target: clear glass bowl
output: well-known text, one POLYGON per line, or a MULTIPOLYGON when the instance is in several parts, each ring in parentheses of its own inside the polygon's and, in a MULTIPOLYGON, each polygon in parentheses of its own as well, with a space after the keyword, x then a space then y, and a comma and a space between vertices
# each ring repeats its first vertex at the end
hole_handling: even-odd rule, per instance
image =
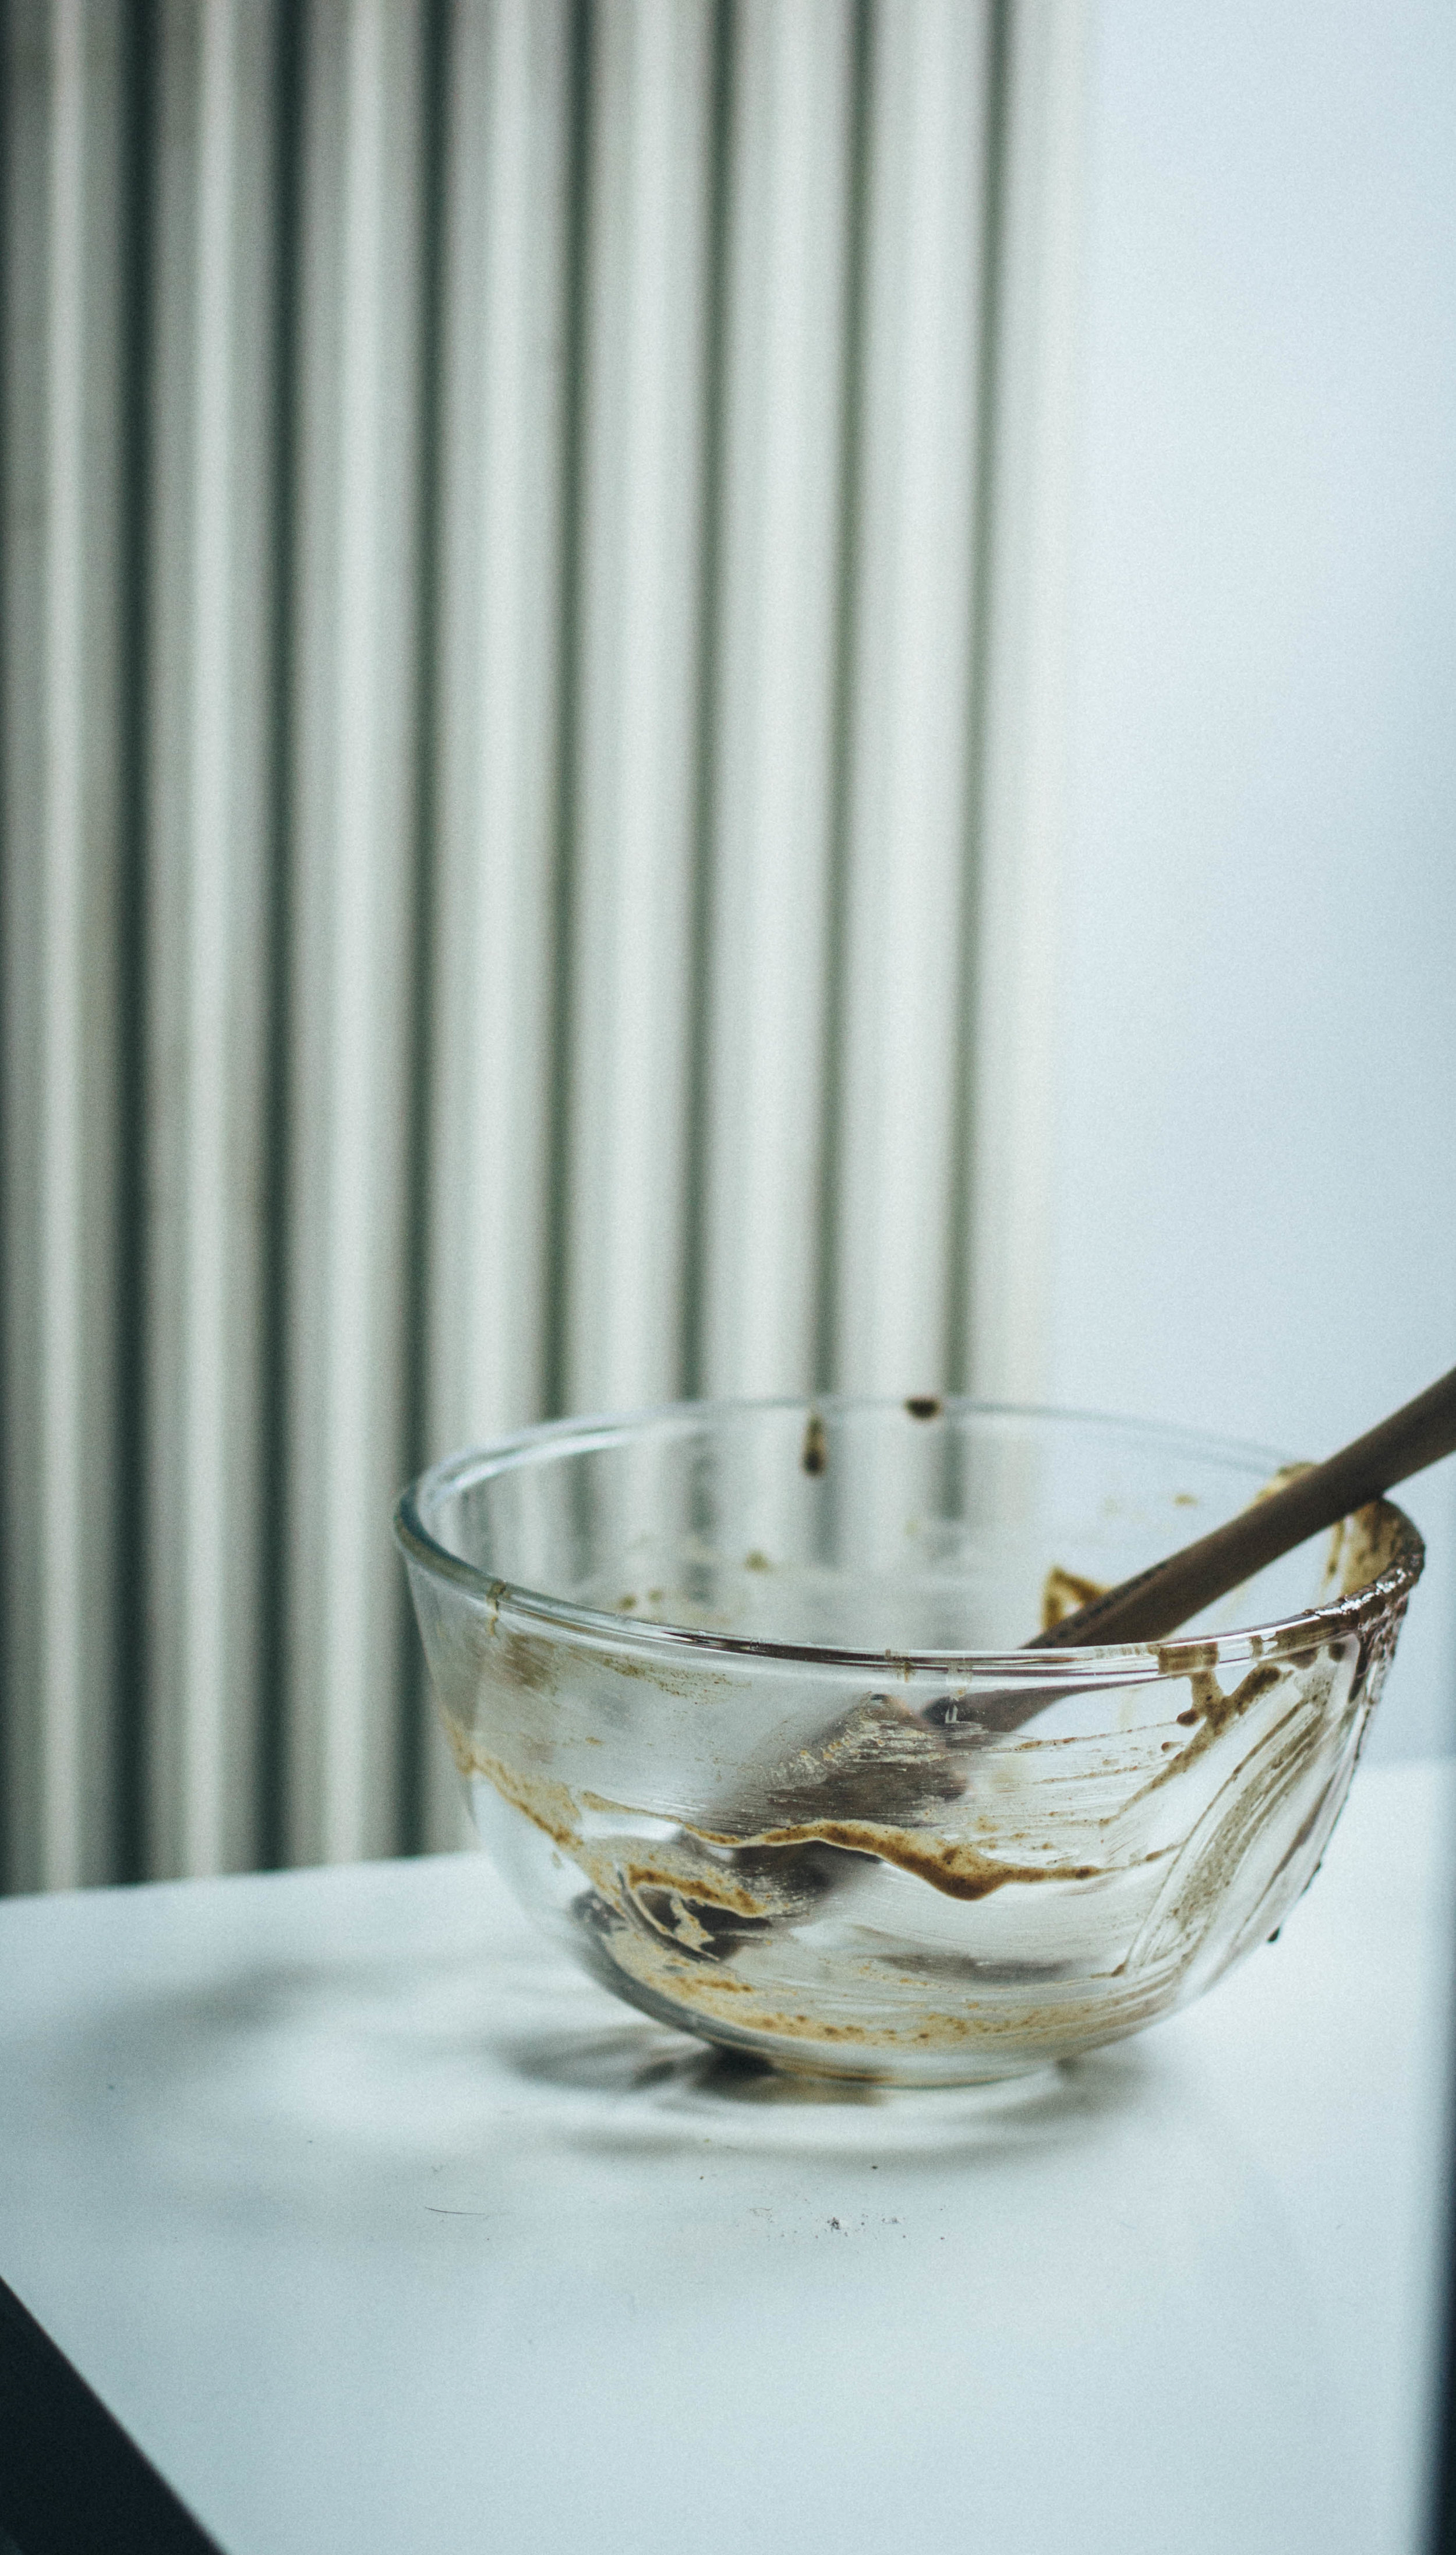
POLYGON ((1343 1800, 1424 1552, 1410 1521, 1385 1502, 1295 1552, 1161 1644, 1025 1652, 1019 1645, 1096 1587, 1116 1582, 1248 1504, 1279 1464, 1260 1451, 1109 1419, 923 1400, 892 1404, 826 1400, 702 1404, 544 1426, 435 1466, 403 1496, 396 1521, 436 1692, 478 1831, 532 1912, 608 1987, 663 2021, 791 2069, 936 2085, 1008 2077, 1130 2033, 1196 1995, 1275 1929, 1316 1869, 1343 1800))

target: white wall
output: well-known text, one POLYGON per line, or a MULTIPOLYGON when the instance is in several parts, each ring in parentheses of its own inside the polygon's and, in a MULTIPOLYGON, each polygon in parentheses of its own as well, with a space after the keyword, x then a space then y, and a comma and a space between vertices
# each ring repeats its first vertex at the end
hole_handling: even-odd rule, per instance
MULTIPOLYGON (((1456 11, 1435 0, 1102 0, 1093 15, 1082 384, 1076 471, 1067 859, 1060 945, 1049 1398, 1205 1425, 1316 1456, 1355 1433, 1456 1362, 1456 11)), ((1373 1750, 1405 1755, 1456 1739, 1456 1467, 1449 1463, 1408 1495, 1432 1548, 1373 1750)))

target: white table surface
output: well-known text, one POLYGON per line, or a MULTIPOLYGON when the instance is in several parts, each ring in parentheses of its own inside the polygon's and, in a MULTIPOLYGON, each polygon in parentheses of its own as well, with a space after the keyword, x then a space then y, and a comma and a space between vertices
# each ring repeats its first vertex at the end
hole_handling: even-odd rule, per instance
POLYGON ((499 2548, 714 2555, 768 2541, 811 2555, 928 2546, 1126 2555, 1409 2555, 1419 2542, 1443 2210, 1453 1768, 1363 1769, 1321 1875, 1279 1939, 1192 2010, 1017 2098, 775 2099, 625 2008, 544 1951, 477 1856, 5 1902, 0 1908, 0 2271, 230 2555, 499 2548))

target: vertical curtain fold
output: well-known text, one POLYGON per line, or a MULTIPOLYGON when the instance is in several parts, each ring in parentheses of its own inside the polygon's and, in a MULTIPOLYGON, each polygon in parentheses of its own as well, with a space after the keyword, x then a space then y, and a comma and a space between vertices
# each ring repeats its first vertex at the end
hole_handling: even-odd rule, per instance
POLYGON ((402 1851, 458 1835, 450 1782, 425 1723, 388 1516, 416 1462, 545 1413, 701 1393, 914 1392, 1031 1372, 1036 1319, 1014 1257, 1038 1249, 1034 1034, 1054 823, 1057 463, 1067 395, 1079 0, 9 0, 4 12, 3 472, 4 1886, 17 1888, 402 1851))

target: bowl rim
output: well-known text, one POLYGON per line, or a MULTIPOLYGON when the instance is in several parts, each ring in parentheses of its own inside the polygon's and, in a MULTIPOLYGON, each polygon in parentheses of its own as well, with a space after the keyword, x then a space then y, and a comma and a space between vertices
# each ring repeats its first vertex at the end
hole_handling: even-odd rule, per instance
POLYGON ((1394 1558, 1365 1586, 1300 1612, 1220 1633, 1176 1634, 1155 1642, 1028 1649, 867 1650, 774 1640, 671 1624, 582 1605, 487 1572, 441 1544, 425 1524, 421 1506, 427 1498, 553 1450, 579 1451, 653 1429, 688 1428, 710 1417, 777 1411, 816 1415, 901 1409, 922 1426, 956 1414, 1107 1429, 1179 1447, 1200 1459, 1278 1470, 1296 1459, 1260 1444, 1128 1415, 953 1395, 906 1397, 825 1394, 689 1399, 545 1420, 450 1454, 417 1474, 399 1496, 391 1524, 403 1556, 492 1609, 604 1644, 649 1654, 681 1653, 884 1673, 888 1664, 907 1676, 923 1672, 951 1682, 992 1676, 1010 1683, 1098 1685, 1134 1683, 1224 1663, 1301 1653, 1357 1636, 1408 1598, 1425 1564, 1424 1540, 1407 1515, 1387 1498, 1371 1504, 1397 1520, 1399 1535, 1394 1558))

